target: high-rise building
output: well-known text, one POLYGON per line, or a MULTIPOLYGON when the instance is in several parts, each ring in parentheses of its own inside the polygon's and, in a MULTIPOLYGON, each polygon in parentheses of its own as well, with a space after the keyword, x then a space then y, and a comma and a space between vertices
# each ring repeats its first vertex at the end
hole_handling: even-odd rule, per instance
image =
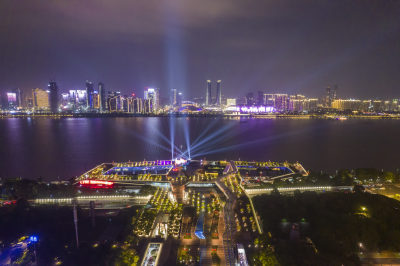
POLYGON ((87 101, 87 109, 93 109, 94 107, 93 96, 94 98, 94 87, 92 82, 88 81, 86 81, 86 85, 87 101))
POLYGON ((151 99, 144 99, 143 102, 143 113, 147 114, 154 113, 154 109, 153 100, 151 99))
POLYGON ((265 105, 264 100, 264 92, 262 91, 258 91, 257 94, 257 105, 261 106, 264 105, 265 105))
POLYGON ((179 107, 181 107, 183 102, 183 94, 182 92, 178 92, 177 97, 177 101, 176 105, 179 107))
POLYGON ((101 106, 100 97, 100 93, 99 95, 98 91, 94 91, 93 98, 93 108, 99 110, 100 110, 100 104, 101 106))
POLYGON ((332 107, 332 103, 337 99, 337 85, 334 85, 334 88, 332 88, 328 86, 326 89, 325 103, 326 107, 332 107))
POLYGON ((264 101, 266 106, 273 107, 278 111, 283 112, 288 110, 289 98, 287 94, 264 94, 264 101))
POLYGON ((144 112, 143 109, 143 100, 142 98, 131 96, 133 97, 128 97, 127 101, 128 107, 128 113, 132 113, 139 114, 144 112))
POLYGON ((17 95, 15 92, 7 92, 5 95, 4 107, 2 108, 6 109, 11 110, 16 110, 18 108, 18 104, 17 95))
POLYGON ((111 99, 115 98, 115 97, 120 95, 120 92, 116 91, 108 91, 107 97, 107 101, 106 101, 107 103, 106 110, 111 112, 113 110, 117 110, 114 108, 116 108, 111 101, 111 99))
POLYGON ((177 93, 178 95, 177 89, 171 89, 170 100, 171 107, 172 106, 176 106, 177 104, 177 93))
POLYGON ((23 93, 21 89, 18 88, 13 90, 16 95, 17 107, 18 108, 22 108, 24 107, 23 100, 23 93))
POLYGON ((207 106, 211 105, 212 101, 212 85, 211 80, 207 80, 206 96, 206 100, 205 105, 207 106))
POLYGON ((340 110, 345 110, 358 111, 362 110, 362 102, 361 100, 353 99, 334 99, 331 105, 332 108, 340 110))
POLYGON ((57 113, 58 111, 58 87, 55 81, 50 81, 48 85, 49 92, 49 96, 50 110, 52 113, 57 113))
POLYGON ((230 106, 236 106, 237 101, 236 100, 235 98, 228 98, 227 100, 227 104, 225 105, 230 106))
POLYGON ((127 97, 121 95, 117 95, 109 99, 109 107, 110 107, 109 111, 112 112, 128 112, 129 109, 128 104, 129 103, 127 97))
POLYGON ((221 80, 218 80, 216 86, 216 99, 215 101, 216 105, 220 106, 222 102, 222 98, 221 85, 221 80))
POLYGON ((34 108, 37 110, 49 110, 50 106, 49 100, 49 96, 47 91, 39 88, 35 88, 37 89, 33 89, 32 94, 34 108))
POLYGON ((20 109, 24 107, 22 103, 22 94, 21 90, 17 88, 18 89, 13 89, 13 90, 2 93, 0 93, 0 105, 2 109, 7 110, 15 110, 20 109))
POLYGON ((157 112, 159 108, 159 89, 155 88, 146 88, 144 92, 144 99, 146 100, 150 100, 151 102, 151 106, 152 112, 157 112))
POLYGON ((302 112, 306 110, 306 97, 303 95, 291 95, 289 96, 288 111, 293 112, 302 112))
POLYGON ((246 94, 246 105, 249 106, 253 106, 255 104, 254 93, 252 92, 250 92, 246 94))
POLYGON ((101 82, 99 82, 98 85, 99 104, 99 109, 102 113, 103 112, 106 110, 106 100, 104 84, 101 82))

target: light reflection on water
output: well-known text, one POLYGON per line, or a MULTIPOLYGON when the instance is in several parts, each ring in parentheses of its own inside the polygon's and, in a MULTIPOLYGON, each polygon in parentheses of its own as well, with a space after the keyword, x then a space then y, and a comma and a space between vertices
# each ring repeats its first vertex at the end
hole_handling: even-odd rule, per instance
POLYGON ((170 134, 170 124, 174 125, 175 145, 185 151, 188 143, 203 143, 191 152, 196 158, 222 159, 297 161, 302 162, 306 168, 334 170, 339 168, 372 167, 391 169, 400 168, 400 159, 398 155, 400 144, 397 138, 400 134, 400 122, 393 120, 378 120, 374 121, 362 120, 333 121, 327 120, 269 120, 255 119, 241 120, 210 118, 174 118, 173 122, 169 118, 153 117, 139 117, 135 118, 104 118, 48 119, 44 118, 10 119, 0 119, 0 177, 51 178, 69 178, 79 174, 101 162, 170 159, 171 155, 170 134), (185 123, 187 127, 189 142, 185 135, 185 123))

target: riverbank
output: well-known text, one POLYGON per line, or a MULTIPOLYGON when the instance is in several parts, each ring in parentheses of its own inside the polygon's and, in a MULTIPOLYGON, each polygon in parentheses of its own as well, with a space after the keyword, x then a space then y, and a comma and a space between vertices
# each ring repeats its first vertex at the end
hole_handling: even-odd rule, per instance
POLYGON ((375 115, 371 114, 363 115, 353 115, 331 114, 235 114, 213 113, 171 113, 149 114, 116 113, 61 113, 57 114, 49 113, 6 113, 0 114, 0 119, 15 118, 53 118, 57 119, 62 118, 105 118, 128 117, 183 117, 206 118, 218 118, 237 119, 246 118, 269 119, 321 119, 336 120, 359 119, 400 119, 400 114, 379 114, 375 115))

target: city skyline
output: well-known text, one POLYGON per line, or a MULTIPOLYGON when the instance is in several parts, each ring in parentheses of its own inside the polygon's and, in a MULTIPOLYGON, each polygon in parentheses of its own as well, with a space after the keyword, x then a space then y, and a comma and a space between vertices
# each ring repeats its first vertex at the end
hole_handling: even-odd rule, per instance
POLYGON ((224 1, 208 1, 204 3, 189 3, 182 1, 172 1, 167 7, 151 0, 144 3, 125 2, 121 0, 116 2, 88 2, 86 8, 75 2, 55 3, 44 1, 38 3, 6 1, 0 11, 6 26, 0 28, 1 36, 9 36, 0 40, 0 90, 30 87, 44 87, 48 80, 57 80, 61 88, 80 88, 83 80, 102 80, 111 88, 122 90, 147 87, 176 88, 191 97, 203 96, 203 80, 224 80, 224 95, 243 94, 252 89, 275 88, 292 88, 288 93, 295 94, 301 90, 308 95, 318 95, 327 84, 338 84, 343 94, 353 98, 372 98, 379 93, 396 98, 400 82, 398 75, 400 54, 398 49, 400 21, 399 17, 400 3, 395 1, 355 1, 350 4, 346 1, 324 1, 301 3, 295 6, 286 1, 275 2, 247 3, 224 1))

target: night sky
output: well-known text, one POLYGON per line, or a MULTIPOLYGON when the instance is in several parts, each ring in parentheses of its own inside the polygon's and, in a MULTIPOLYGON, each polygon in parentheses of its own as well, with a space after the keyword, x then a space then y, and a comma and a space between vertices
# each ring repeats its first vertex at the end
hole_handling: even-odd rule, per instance
POLYGON ((291 1, 243 0, 167 0, 70 0, 66 1, 44 0, 0 0, 0 89, 45 87, 50 79, 56 80, 62 90, 84 88, 85 80, 105 82, 107 89, 141 93, 146 86, 158 87, 163 95, 172 88, 182 89, 188 97, 204 95, 206 79, 222 79, 224 96, 242 96, 249 91, 301 93, 311 96, 320 96, 327 85, 339 84, 338 97, 381 98, 400 97, 400 1, 396 0, 342 0, 291 1))

